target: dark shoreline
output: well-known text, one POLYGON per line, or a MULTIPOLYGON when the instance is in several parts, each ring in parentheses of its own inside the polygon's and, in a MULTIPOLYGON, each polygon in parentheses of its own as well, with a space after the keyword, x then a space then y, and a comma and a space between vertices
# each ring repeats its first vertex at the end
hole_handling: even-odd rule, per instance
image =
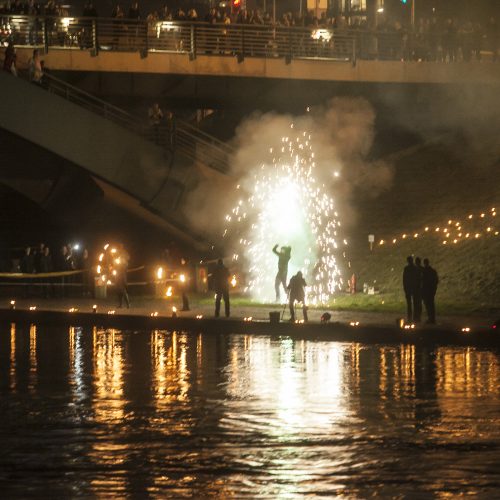
POLYGON ((293 324, 286 322, 273 323, 261 320, 246 321, 238 318, 207 318, 179 317, 112 314, 42 310, 0 309, 0 322, 5 323, 49 325, 50 326, 71 326, 113 328, 128 330, 152 330, 156 329, 189 331, 194 333, 223 334, 237 333, 241 334, 258 335, 285 336, 298 339, 349 342, 358 342, 368 344, 413 344, 435 346, 449 345, 488 348, 500 348, 500 334, 490 326, 472 328, 468 333, 455 328, 422 325, 408 330, 400 328, 396 325, 354 325, 338 322, 323 323, 315 322, 293 324))

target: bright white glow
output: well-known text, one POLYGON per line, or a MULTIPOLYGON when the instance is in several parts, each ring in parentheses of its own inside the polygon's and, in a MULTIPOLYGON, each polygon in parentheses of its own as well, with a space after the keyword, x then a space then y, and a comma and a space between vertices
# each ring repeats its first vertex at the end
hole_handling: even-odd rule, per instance
POLYGON ((326 29, 317 29, 312 32, 311 37, 312 38, 316 40, 322 40, 328 42, 329 42, 332 36, 332 32, 326 29))
POLYGON ((244 255, 248 264, 248 290, 252 297, 261 301, 271 301, 275 298, 274 281, 277 270, 278 258, 272 251, 275 244, 291 246, 292 250, 289 266, 288 279, 300 269, 303 273, 308 285, 308 302, 312 304, 328 302, 334 292, 340 289, 343 283, 337 263, 336 255, 347 242, 340 237, 340 227, 333 201, 315 175, 315 163, 311 137, 307 132, 296 130, 297 137, 282 137, 280 147, 269 148, 270 157, 268 161, 257 167, 246 199, 241 199, 225 218, 237 234, 241 250, 234 253, 244 255))
POLYGON ((163 278, 163 268, 161 267, 160 266, 157 270, 156 275, 158 280, 164 279, 163 278))

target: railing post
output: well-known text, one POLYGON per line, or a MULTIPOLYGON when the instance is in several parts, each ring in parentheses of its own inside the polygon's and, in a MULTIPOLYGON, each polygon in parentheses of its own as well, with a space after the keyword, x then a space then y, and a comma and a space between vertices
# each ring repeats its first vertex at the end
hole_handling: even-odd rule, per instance
POLYGON ((43 37, 44 49, 45 53, 48 53, 49 47, 49 42, 48 25, 47 18, 44 18, 43 25, 43 37))
POLYGON ((286 64, 290 64, 292 59, 293 47, 293 43, 292 41, 293 37, 292 30, 289 26, 288 31, 288 54, 285 55, 285 60, 286 64))
POLYGON ((190 29, 190 52, 189 56, 190 60, 192 60, 196 59, 196 54, 196 26, 193 24, 191 24, 190 29))
POLYGON ((97 19, 94 18, 92 21, 92 42, 94 53, 97 56, 99 52, 98 36, 97 31, 97 19))

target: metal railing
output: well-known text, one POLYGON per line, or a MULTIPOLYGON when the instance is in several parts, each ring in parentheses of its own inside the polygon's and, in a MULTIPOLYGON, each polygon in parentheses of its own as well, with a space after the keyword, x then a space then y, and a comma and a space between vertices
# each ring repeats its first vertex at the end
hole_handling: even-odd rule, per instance
MULTIPOLYGON (((185 121, 173 118, 169 120, 167 125, 152 126, 142 120, 115 106, 61 80, 45 72, 43 79, 43 85, 49 92, 59 96, 103 117, 112 121, 121 126, 166 149, 171 153, 179 153, 194 161, 198 162, 223 173, 229 173, 229 162, 234 150, 225 143, 185 121)), ((26 72, 20 72, 21 75, 27 76, 26 72)))
POLYGON ((284 58, 289 62, 293 59, 306 58, 356 62, 356 59, 401 60, 426 60, 439 61, 468 60, 480 56, 480 51, 489 51, 495 59, 497 49, 492 46, 497 42, 480 33, 461 30, 451 43, 446 33, 416 33, 409 31, 354 30, 349 28, 311 27, 286 27, 267 25, 208 23, 177 21, 136 21, 123 18, 119 19, 74 17, 35 17, 16 15, 2 15, 0 19, 0 41, 12 40, 14 44, 44 47, 47 52, 50 48, 65 49, 90 49, 96 56, 100 50, 125 51, 140 51, 143 56, 152 51, 160 51, 186 53, 192 58, 202 55, 235 56, 241 57, 284 58))
POLYGON ((219 24, 166 21, 151 22, 120 19, 87 18, 67 17, 62 18, 35 17, 14 15, 3 17, 3 38, 11 40, 17 45, 26 45, 42 47, 47 51, 51 48, 82 49, 92 49, 96 55, 100 50, 125 51, 140 51, 145 54, 152 51, 162 51, 188 53, 192 58, 200 54, 276 58, 322 58, 346 61, 354 61, 356 56, 356 38, 350 33, 318 28, 293 28, 275 27, 267 25, 219 24))

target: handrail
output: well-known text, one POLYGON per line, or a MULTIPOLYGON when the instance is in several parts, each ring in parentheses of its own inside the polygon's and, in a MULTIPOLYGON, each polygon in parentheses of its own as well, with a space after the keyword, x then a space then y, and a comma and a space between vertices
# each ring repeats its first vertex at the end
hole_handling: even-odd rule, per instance
POLYGON ((198 161, 223 173, 229 173, 229 159, 233 153, 232 148, 223 142, 182 120, 175 119, 175 125, 163 125, 156 128, 149 126, 141 120, 118 107, 105 101, 47 73, 44 73, 44 84, 48 91, 102 116, 156 144, 165 148, 170 152, 177 151, 194 161, 198 161))
MULTIPOLYGON (((209 23, 184 21, 156 21, 102 18, 39 16, 39 17, 5 14, 0 16, 0 41, 12 40, 14 44, 43 47, 47 50, 56 49, 89 49, 96 55, 101 51, 140 51, 142 56, 156 51, 186 53, 193 59, 200 55, 237 56, 240 62, 246 57, 283 58, 288 62, 295 58, 301 58, 355 62, 356 59, 423 60, 442 61, 456 59, 455 47, 444 48, 445 33, 421 33, 410 31, 356 30, 349 27, 334 28, 327 26, 287 27, 270 25, 209 23)), ((467 61, 483 49, 491 50, 491 40, 486 36, 464 31, 458 34, 458 39, 462 41, 462 58, 467 61)))

